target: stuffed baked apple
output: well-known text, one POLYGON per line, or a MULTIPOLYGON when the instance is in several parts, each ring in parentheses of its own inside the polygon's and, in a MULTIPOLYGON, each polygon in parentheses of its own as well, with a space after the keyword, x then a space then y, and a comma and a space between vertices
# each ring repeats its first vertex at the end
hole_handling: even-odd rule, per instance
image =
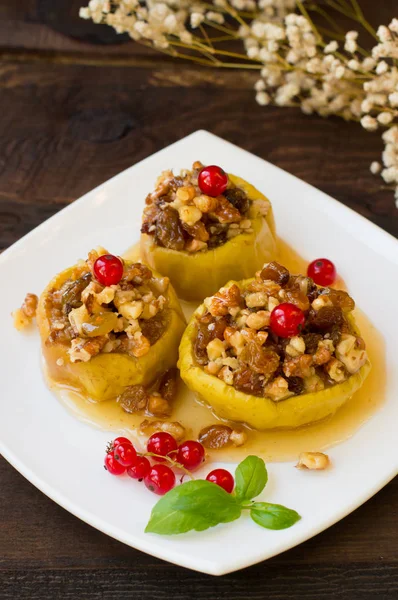
POLYGON ((222 418, 245 423, 256 429, 293 428, 318 421, 332 414, 360 388, 370 369, 364 341, 359 334, 352 313, 355 303, 346 292, 329 288, 320 288, 308 277, 291 275, 286 268, 274 262, 264 266, 254 278, 238 282, 230 282, 212 297, 207 298, 194 314, 181 340, 179 365, 181 377, 222 418))
POLYGON ((204 167, 200 162, 195 162, 191 170, 182 171, 179 177, 169 171, 163 172, 157 181, 155 190, 147 196, 143 217, 141 244, 142 258, 149 266, 169 277, 177 292, 178 296, 186 300, 200 300, 214 293, 229 279, 240 279, 248 277, 266 261, 272 260, 276 253, 275 228, 271 204, 268 199, 251 185, 238 177, 226 174, 219 166, 204 167))
POLYGON ((116 398, 129 385, 149 386, 167 370, 175 366, 178 355, 178 346, 186 324, 175 293, 167 278, 159 276, 141 263, 131 263, 109 254, 101 248, 90 252, 87 261, 82 261, 57 275, 49 284, 40 297, 37 313, 37 320, 42 341, 43 352, 49 374, 56 382, 66 384, 78 389, 96 402, 116 398))

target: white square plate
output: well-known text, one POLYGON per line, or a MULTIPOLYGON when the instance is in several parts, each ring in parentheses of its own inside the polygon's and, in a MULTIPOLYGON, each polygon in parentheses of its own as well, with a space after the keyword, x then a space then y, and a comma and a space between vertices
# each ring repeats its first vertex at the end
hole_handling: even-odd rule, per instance
POLYGON ((398 368, 398 321, 394 318, 398 293, 398 242, 373 224, 316 189, 274 166, 205 131, 198 131, 139 163, 89 193, 44 223, 0 256, 0 277, 3 292, 0 298, 0 327, 2 334, 0 394, 0 428, 1 450, 6 459, 40 490, 76 516, 109 535, 140 550, 177 564, 210 574, 219 575, 245 567, 289 549, 322 531, 355 509, 383 487, 398 471, 398 368), (171 167, 178 169, 191 164, 197 158, 224 166, 226 170, 240 175, 264 192, 273 202, 279 235, 305 257, 332 256, 361 307, 385 338, 387 359, 387 389, 385 405, 354 436, 331 450, 335 468, 324 472, 301 474, 289 463, 269 464, 270 482, 264 495, 267 501, 285 504, 297 510, 303 517, 291 530, 265 531, 246 518, 202 532, 167 538, 143 533, 156 498, 142 486, 126 483, 126 479, 105 477, 102 465, 102 451, 110 434, 87 426, 69 414, 46 387, 41 374, 38 333, 23 335, 14 330, 10 313, 20 304, 27 291, 39 293, 53 275, 85 255, 89 249, 100 244, 117 254, 122 252, 138 239, 143 201, 158 172, 171 167), (51 458, 50 448, 56 448, 56 461, 51 458))

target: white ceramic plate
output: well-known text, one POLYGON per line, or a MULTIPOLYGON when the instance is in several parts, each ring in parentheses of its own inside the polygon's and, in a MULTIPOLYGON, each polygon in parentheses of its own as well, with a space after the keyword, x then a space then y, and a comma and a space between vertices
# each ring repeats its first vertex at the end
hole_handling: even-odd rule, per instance
POLYGON ((0 278, 3 292, 0 297, 0 329, 2 333, 0 393, 0 428, 1 450, 6 459, 31 482, 48 496, 79 518, 120 541, 165 560, 206 573, 218 575, 236 570, 273 556, 310 538, 350 513, 382 488, 398 471, 398 368, 398 322, 394 318, 398 293, 398 242, 379 228, 316 189, 268 163, 204 131, 198 131, 125 171, 88 194, 44 223, 0 256, 0 278), (27 291, 39 293, 54 274, 85 256, 88 250, 100 243, 114 253, 121 253, 138 239, 140 219, 144 198, 161 169, 187 167, 198 158, 209 163, 219 163, 228 171, 240 174, 272 199, 279 234, 306 258, 322 255, 333 257, 355 298, 385 338, 387 357, 387 397, 383 408, 349 440, 331 450, 335 468, 325 472, 303 474, 287 463, 269 465, 270 482, 263 498, 292 507, 302 515, 302 520, 292 528, 282 531, 268 531, 257 526, 247 518, 203 532, 165 538, 143 533, 155 498, 144 486, 106 475, 102 467, 103 448, 110 435, 81 423, 70 415, 45 386, 41 373, 38 333, 24 335, 13 329, 10 312, 20 305, 27 291), (56 461, 52 459, 51 448, 56 448, 56 461))

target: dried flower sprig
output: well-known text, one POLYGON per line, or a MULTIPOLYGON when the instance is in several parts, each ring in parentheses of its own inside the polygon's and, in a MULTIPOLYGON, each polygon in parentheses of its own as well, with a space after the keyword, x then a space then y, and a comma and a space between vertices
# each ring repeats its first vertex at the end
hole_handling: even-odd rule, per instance
POLYGON ((332 115, 357 121, 368 131, 384 130, 382 137, 385 147, 382 157, 382 163, 375 161, 369 166, 372 173, 381 175, 386 183, 395 187, 395 201, 398 208, 398 19, 394 18, 388 26, 381 25, 376 32, 367 21, 357 0, 325 0, 321 3, 315 0, 170 0, 90 0, 88 6, 80 10, 81 17, 112 26, 119 33, 127 33, 136 41, 153 47, 174 57, 187 59, 206 66, 225 68, 239 68, 259 70, 259 77, 255 84, 256 101, 261 105, 299 106, 305 114, 316 113, 324 117, 332 115), (375 40, 373 48, 366 50, 359 45, 360 30, 375 40), (354 22, 353 29, 345 33, 339 24, 339 15, 354 22), (244 53, 235 48, 239 41, 243 46, 244 53))

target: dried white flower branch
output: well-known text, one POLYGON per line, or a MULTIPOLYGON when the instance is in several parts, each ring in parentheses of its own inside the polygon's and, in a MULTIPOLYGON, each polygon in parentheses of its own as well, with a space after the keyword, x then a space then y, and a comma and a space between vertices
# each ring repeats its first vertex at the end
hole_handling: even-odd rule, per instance
POLYGON ((112 26, 118 33, 128 33, 132 39, 155 48, 177 58, 183 58, 213 67, 254 69, 259 71, 259 78, 255 84, 256 101, 261 105, 299 106, 305 114, 316 113, 324 117, 332 115, 359 122, 367 131, 385 130, 382 136, 385 147, 382 157, 382 164, 374 161, 369 168, 373 174, 381 174, 385 182, 395 188, 395 201, 398 208, 398 19, 394 18, 388 26, 381 25, 376 32, 366 20, 357 0, 269 0, 147 0, 90 0, 88 6, 80 9, 80 17, 112 26), (359 46, 359 30, 342 31, 336 19, 340 12, 375 39, 375 46, 368 52, 359 46), (241 41, 245 53, 233 51, 224 42, 241 41))

